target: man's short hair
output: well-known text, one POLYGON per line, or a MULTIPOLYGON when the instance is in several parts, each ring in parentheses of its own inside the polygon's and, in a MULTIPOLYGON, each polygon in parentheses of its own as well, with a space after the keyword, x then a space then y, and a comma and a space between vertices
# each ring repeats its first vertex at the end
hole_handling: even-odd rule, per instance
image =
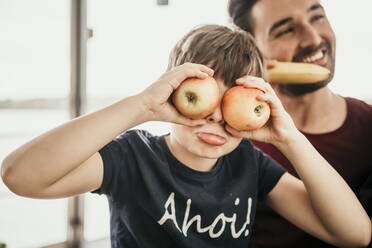
POLYGON ((254 36, 254 21, 252 16, 251 15, 251 11, 253 7, 259 0, 229 0, 228 5, 228 12, 231 19, 234 24, 238 27, 248 32, 252 35, 254 36))

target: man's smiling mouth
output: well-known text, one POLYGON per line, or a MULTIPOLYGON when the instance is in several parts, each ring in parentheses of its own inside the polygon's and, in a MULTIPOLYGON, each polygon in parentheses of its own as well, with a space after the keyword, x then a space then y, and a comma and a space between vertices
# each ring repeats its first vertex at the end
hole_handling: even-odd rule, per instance
POLYGON ((302 59, 302 62, 307 63, 314 63, 316 61, 320 60, 325 56, 326 52, 326 50, 322 49, 324 50, 321 50, 310 56, 308 56, 302 59))

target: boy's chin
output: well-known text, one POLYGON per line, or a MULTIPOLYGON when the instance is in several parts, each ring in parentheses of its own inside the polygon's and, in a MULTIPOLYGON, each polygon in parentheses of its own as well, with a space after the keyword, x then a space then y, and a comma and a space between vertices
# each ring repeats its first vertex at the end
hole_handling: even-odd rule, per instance
POLYGON ((198 156, 206 159, 217 159, 222 156, 224 155, 214 154, 208 154, 204 153, 206 154, 197 154, 198 156))
POLYGON ((237 145, 233 147, 229 146, 229 147, 224 145, 220 146, 210 146, 205 148, 192 150, 190 151, 200 157, 208 159, 217 159, 233 151, 238 145, 237 143, 237 145))

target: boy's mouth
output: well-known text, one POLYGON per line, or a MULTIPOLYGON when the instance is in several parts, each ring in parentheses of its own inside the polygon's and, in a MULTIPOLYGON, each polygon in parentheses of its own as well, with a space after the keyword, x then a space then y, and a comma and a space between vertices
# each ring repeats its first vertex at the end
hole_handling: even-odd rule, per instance
POLYGON ((225 144, 227 140, 227 139, 221 136, 211 133, 202 132, 198 132, 197 135, 198 139, 207 144, 216 146, 220 146, 225 144))

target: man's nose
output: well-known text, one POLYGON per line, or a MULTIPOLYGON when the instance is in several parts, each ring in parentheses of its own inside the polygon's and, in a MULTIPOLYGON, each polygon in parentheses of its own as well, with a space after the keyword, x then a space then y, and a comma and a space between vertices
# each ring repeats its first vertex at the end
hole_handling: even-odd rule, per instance
POLYGON ((301 35, 300 47, 303 48, 314 46, 315 47, 320 45, 322 41, 322 39, 318 33, 318 32, 312 25, 308 23, 304 23, 304 24, 301 29, 300 35, 301 35))
POLYGON ((207 123, 211 123, 224 124, 223 116, 222 115, 221 106, 218 106, 213 113, 212 113, 206 117, 207 123))

